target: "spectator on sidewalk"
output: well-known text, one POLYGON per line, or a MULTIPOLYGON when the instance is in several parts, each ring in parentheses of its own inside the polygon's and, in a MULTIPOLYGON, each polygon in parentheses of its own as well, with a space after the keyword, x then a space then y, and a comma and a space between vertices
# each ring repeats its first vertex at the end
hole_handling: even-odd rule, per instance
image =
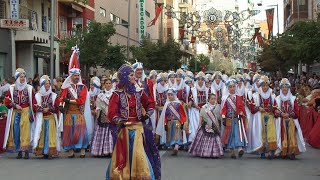
POLYGON ((11 79, 7 78, 5 79, 4 80, 2 86, 0 89, 0 96, 4 95, 6 91, 7 92, 9 90, 10 86, 12 83, 11 79))

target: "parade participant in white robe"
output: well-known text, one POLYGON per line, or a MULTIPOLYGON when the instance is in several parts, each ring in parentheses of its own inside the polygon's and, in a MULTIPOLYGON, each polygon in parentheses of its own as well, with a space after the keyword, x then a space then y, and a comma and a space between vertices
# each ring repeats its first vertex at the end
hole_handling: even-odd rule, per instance
POLYGON ((210 74, 206 74, 206 86, 209 90, 210 89, 212 82, 212 75, 210 74))
POLYGON ((283 78, 280 83, 280 95, 276 99, 277 104, 277 108, 276 113, 278 118, 276 126, 277 134, 278 150, 277 148, 276 154, 284 158, 289 158, 292 160, 294 160, 298 154, 305 152, 306 150, 305 144, 298 118, 299 109, 296 97, 291 94, 291 84, 287 78, 283 78))
POLYGON ((244 87, 245 85, 246 90, 250 88, 251 88, 250 80, 250 76, 246 73, 244 73, 242 79, 243 77, 244 83, 244 87))
POLYGON ((186 71, 186 76, 190 78, 192 81, 193 84, 194 82, 194 74, 190 71, 186 71))
POLYGON ((57 94, 52 91, 51 84, 49 76, 45 75, 40 78, 40 90, 35 96, 36 103, 32 106, 35 113, 35 131, 34 135, 33 148, 35 152, 36 156, 43 155, 43 159, 49 159, 57 155, 60 150, 60 131, 59 131, 57 114, 58 112, 58 101, 57 94))
POLYGON ((223 95, 224 84, 222 80, 222 75, 220 71, 216 71, 214 75, 212 77, 212 82, 211 86, 209 90, 209 92, 215 94, 217 97, 217 103, 220 104, 221 104, 221 100, 223 95))
POLYGON ((62 90, 61 94, 59 98, 59 109, 61 113, 62 121, 59 120, 63 130, 62 145, 64 149, 68 151, 68 158, 74 158, 75 156, 74 149, 80 149, 80 158, 85 158, 85 151, 89 144, 90 139, 92 139, 93 133, 93 120, 91 119, 90 100, 87 87, 82 82, 80 66, 79 61, 79 50, 75 47, 71 56, 69 63, 69 75, 63 83, 61 88, 62 90))
POLYGON ((22 152, 25 152, 25 159, 29 159, 29 152, 30 148, 33 143, 34 121, 34 116, 32 108, 35 100, 34 95, 32 91, 33 87, 27 84, 27 79, 25 70, 21 68, 18 68, 15 73, 15 84, 10 86, 9 90, 6 93, 4 102, 6 107, 9 109, 7 119, 6 128, 3 146, 3 149, 6 149, 7 151, 18 152, 17 160, 22 158, 22 152))
POLYGON ((114 72, 114 76, 113 74, 111 81, 112 79, 112 89, 115 90, 116 89, 119 82, 118 75, 117 71, 115 74, 114 72))
POLYGON ((175 83, 176 73, 173 71, 169 71, 168 76, 168 87, 171 88, 175 88, 174 85, 175 87, 175 83))
POLYGON ((205 75, 203 72, 199 72, 196 77, 195 87, 191 88, 192 98, 192 102, 191 100, 188 104, 189 111, 188 112, 189 121, 188 123, 189 127, 189 131, 190 135, 189 134, 188 142, 192 142, 194 138, 199 125, 199 113, 202 106, 206 104, 208 96, 208 89, 206 88, 205 81, 205 75))
POLYGON ((245 88, 243 76, 241 74, 237 74, 235 77, 235 78, 237 82, 236 91, 236 95, 242 97, 242 98, 245 103, 245 88))
POLYGON ((156 132, 161 138, 166 145, 168 147, 172 147, 173 151, 172 155, 177 155, 179 147, 186 143, 186 139, 184 133, 183 134, 184 124, 187 120, 185 111, 180 101, 177 97, 177 92, 178 91, 173 88, 169 88, 167 92, 167 99, 159 120, 159 124, 158 124, 156 132))
MULTIPOLYGON (((157 76, 158 74, 156 70, 151 70, 149 74, 149 78, 152 82, 153 84, 153 88, 154 100, 156 103, 156 97, 157 81, 157 76)), ((152 123, 153 133, 155 133, 157 118, 158 118, 157 115, 157 111, 158 110, 154 109, 154 113, 151 115, 150 119, 152 123)))
MULTIPOLYGON (((246 149, 247 153, 251 153, 257 150, 261 145, 261 143, 255 143, 255 140, 254 140, 256 132, 254 131, 259 131, 260 133, 260 130, 254 130, 257 128, 257 123, 260 124, 260 122, 258 122, 254 121, 252 112, 251 111, 251 107, 254 106, 255 106, 255 104, 251 104, 255 101, 252 99, 256 99, 259 97, 258 93, 256 93, 258 89, 260 77, 262 77, 258 74, 254 74, 256 75, 252 75, 252 80, 249 81, 253 84, 246 89, 246 96, 245 107, 248 123, 247 129, 248 133, 248 141, 249 141, 248 145, 246 149)), ((259 137, 257 137, 257 139, 262 139, 259 137)), ((258 126, 258 129, 259 129, 260 126, 258 126)), ((247 79, 248 79, 247 75, 246 78, 247 79)))
POLYGON ((238 150, 238 155, 241 159, 244 153, 244 149, 248 142, 246 134, 246 123, 244 105, 241 97, 236 95, 236 85, 237 83, 235 79, 230 79, 225 83, 228 88, 228 93, 222 99, 222 113, 223 124, 225 127, 222 139, 223 143, 227 149, 231 149, 231 158, 236 159, 235 151, 238 150))
MULTIPOLYGON (((90 88, 88 93, 90 98, 90 104, 91 114, 91 118, 93 121, 93 127, 92 127, 94 130, 97 124, 96 118, 97 120, 96 111, 96 103, 97 97, 101 90, 100 89, 101 85, 100 80, 99 78, 95 76, 90 79, 90 88)), ((91 143, 91 140, 90 141, 91 143)))
POLYGON ((261 158, 265 158, 267 154, 268 159, 272 159, 275 151, 278 147, 277 148, 276 124, 275 112, 277 108, 275 98, 277 97, 272 93, 272 89, 269 87, 270 83, 268 76, 261 76, 259 83, 259 90, 252 100, 251 107, 253 126, 251 130, 248 134, 248 139, 250 140, 248 144, 247 151, 255 151, 261 153, 261 158))
MULTIPOLYGON (((168 85, 166 82, 167 78, 168 79, 166 74, 164 73, 159 73, 157 77, 157 84, 155 96, 156 102, 156 107, 155 105, 156 113, 156 127, 157 127, 162 111, 167 99, 167 95, 166 93, 168 89, 168 85)), ((160 140, 160 137, 158 136, 156 136, 156 141, 158 145, 164 145, 164 142, 160 140)))
POLYGON ((134 70, 136 81, 136 87, 138 90, 140 89, 144 91, 149 98, 154 99, 153 90, 153 84, 151 80, 146 77, 143 66, 143 63, 137 61, 137 62, 132 65, 132 67, 134 70))

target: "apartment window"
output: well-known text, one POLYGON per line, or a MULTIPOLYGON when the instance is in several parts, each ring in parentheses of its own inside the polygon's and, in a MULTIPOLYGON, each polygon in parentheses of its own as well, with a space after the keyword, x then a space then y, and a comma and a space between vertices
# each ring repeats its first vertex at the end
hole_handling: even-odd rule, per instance
POLYGON ((297 1, 299 2, 299 11, 307 11, 307 7, 306 0, 301 0, 297 1))
POLYGON ((147 11, 145 11, 146 16, 149 17, 150 17, 150 13, 147 11))
POLYGON ((128 22, 122 19, 121 23, 122 25, 123 26, 127 28, 128 28, 128 22))
POLYGON ((117 16, 111 13, 110 16, 111 23, 112 22, 115 24, 120 24, 120 20, 122 20, 117 16))
POLYGON ((170 38, 171 38, 172 34, 172 29, 171 28, 167 28, 167 37, 170 38))
POLYGON ((37 12, 33 11, 29 11, 30 19, 29 18, 30 29, 34 31, 38 31, 38 17, 37 12))
POLYGON ((106 17, 106 10, 104 8, 100 7, 100 15, 104 17, 106 17))
POLYGON ((67 30, 67 18, 63 16, 60 16, 60 32, 66 32, 67 30))
POLYGON ((81 30, 83 27, 83 18, 74 18, 72 19, 73 29, 81 30))
POLYGON ((5 19, 6 17, 6 5, 4 1, 0 1, 0 19, 5 19))

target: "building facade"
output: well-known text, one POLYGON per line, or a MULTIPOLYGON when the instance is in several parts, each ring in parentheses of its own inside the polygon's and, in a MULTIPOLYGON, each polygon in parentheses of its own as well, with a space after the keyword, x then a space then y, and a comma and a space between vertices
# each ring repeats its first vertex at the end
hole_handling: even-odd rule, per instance
MULTIPOLYGON (((139 18, 140 0, 116 0, 118 1, 110 0, 95 0, 95 21, 102 23, 107 23, 112 22, 115 26, 116 31, 115 35, 110 38, 110 42, 115 45, 117 44, 125 46, 140 46, 139 37, 139 18), (130 10, 130 19, 128 16, 130 10), (130 2, 130 8, 128 7, 130 2), (129 38, 128 35, 128 30, 129 32, 129 38)), ((153 26, 148 27, 148 25, 152 20, 155 16, 155 1, 149 0, 144 0, 145 10, 145 18, 146 26, 145 37, 150 40, 155 42, 159 40, 159 35, 158 22, 153 26)), ((91 74, 96 75, 106 74, 108 75, 110 71, 100 68, 91 68, 91 74)), ((131 53, 129 56, 131 57, 131 53)))
POLYGON ((318 1, 316 0, 284 0, 284 29, 285 31, 291 28, 296 22, 301 21, 311 21, 315 17, 314 6, 314 1, 318 1))
MULTIPOLYGON (((95 2, 94 0, 80 1, 82 0, 77 1, 71 0, 58 0, 57 9, 58 7, 58 24, 57 22, 58 30, 58 36, 60 39, 64 39, 69 37, 73 35, 74 32, 75 34, 75 30, 85 29, 85 28, 90 22, 95 20, 95 2)), ((69 54, 64 54, 60 54, 61 59, 59 63, 62 76, 68 74, 68 68, 69 58, 70 58, 69 54)), ((60 49, 66 48, 61 46, 60 45, 60 49)))
MULTIPOLYGON (((24 29, 6 29, 4 28, 0 29, 0 35, 1 39, 8 43, 6 47, 2 45, 7 43, 1 43, 0 48, 0 59, 4 59, 7 61, 3 65, 10 68, 6 68, 3 72, 3 76, 12 76, 14 73, 16 68, 20 67, 25 69, 28 74, 28 77, 31 77, 35 74, 50 74, 50 66, 49 68, 50 60, 50 18, 51 6, 50 1, 40 0, 20 0, 18 5, 19 9, 18 14, 18 19, 27 19, 29 22, 28 27, 24 29)), ((1 11, 2 16, 0 19, 10 19, 10 5, 9 1, 1 1, 1 11)), ((59 74, 59 56, 54 56, 54 75, 59 74)), ((59 53, 58 43, 55 40, 54 44, 55 54, 59 53)), ((2 65, 0 60, 0 66, 2 65)))

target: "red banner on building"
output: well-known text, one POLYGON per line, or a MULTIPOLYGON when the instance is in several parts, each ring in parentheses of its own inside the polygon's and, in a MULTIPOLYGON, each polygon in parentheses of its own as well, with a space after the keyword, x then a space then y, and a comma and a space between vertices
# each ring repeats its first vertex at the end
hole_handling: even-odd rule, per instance
POLYGON ((265 43, 264 45, 264 41, 260 31, 260 27, 256 28, 255 29, 255 34, 253 36, 252 41, 256 41, 254 40, 257 39, 260 46, 263 47, 264 47, 265 43))
POLYGON ((267 9, 266 12, 267 19, 268 31, 268 39, 270 39, 270 38, 273 33, 273 26, 274 12, 274 8, 270 9, 267 9))
POLYGON ((148 27, 155 25, 156 22, 159 16, 163 9, 163 5, 161 4, 156 4, 155 11, 155 17, 148 25, 148 27))

